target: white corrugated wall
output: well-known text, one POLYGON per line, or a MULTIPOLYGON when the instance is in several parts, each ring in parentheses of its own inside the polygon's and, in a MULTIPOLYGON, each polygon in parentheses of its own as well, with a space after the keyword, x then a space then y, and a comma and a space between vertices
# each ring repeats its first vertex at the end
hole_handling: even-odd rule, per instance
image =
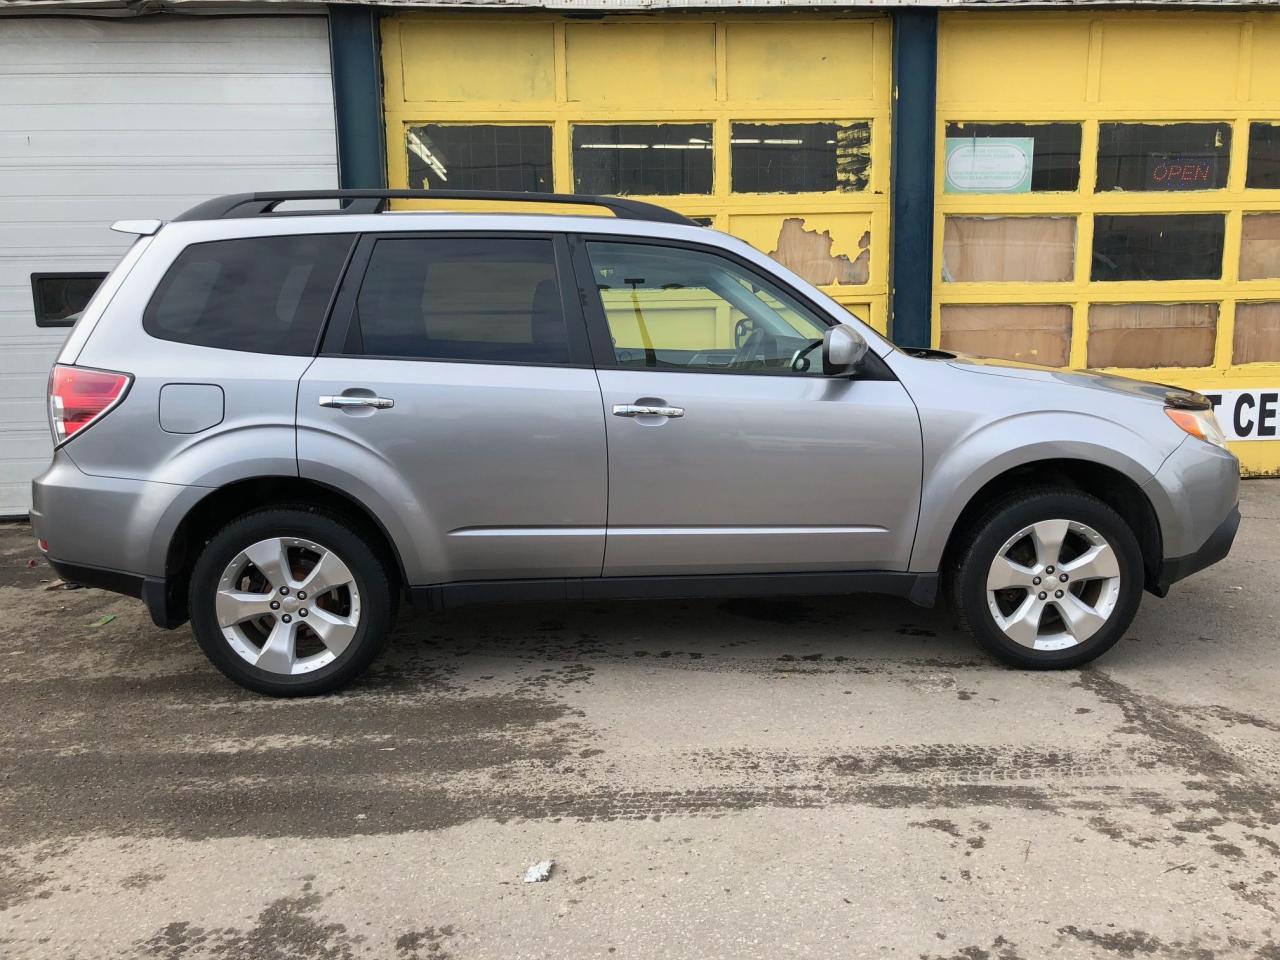
POLYGON ((68 330, 35 326, 31 273, 109 271, 130 241, 106 229, 115 219, 169 218, 213 194, 257 190, 338 186, 333 100, 326 21, 323 16, 235 17, 154 16, 138 19, 0 18, 0 516, 25 514, 29 507, 29 480, 47 465, 52 448, 45 413, 46 375, 68 330))

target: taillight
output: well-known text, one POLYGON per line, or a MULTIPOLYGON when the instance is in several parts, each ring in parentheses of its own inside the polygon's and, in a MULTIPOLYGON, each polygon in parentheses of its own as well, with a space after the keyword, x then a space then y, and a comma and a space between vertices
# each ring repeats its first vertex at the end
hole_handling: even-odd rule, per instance
POLYGON ((55 445, 60 444, 104 415, 122 399, 132 380, 129 374, 64 365, 54 365, 49 382, 49 407, 55 445))

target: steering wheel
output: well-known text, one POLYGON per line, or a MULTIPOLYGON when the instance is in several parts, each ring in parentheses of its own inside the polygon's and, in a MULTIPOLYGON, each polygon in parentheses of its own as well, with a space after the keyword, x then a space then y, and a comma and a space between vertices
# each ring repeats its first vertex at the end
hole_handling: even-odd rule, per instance
POLYGON ((762 343, 765 337, 765 332, 763 328, 757 327, 749 335, 737 350, 730 364, 731 368, 742 369, 751 366, 755 361, 762 343))

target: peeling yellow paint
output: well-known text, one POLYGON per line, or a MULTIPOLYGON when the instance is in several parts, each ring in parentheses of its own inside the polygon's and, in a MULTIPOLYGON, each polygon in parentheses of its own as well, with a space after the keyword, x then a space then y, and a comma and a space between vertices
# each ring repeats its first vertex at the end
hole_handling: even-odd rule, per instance
POLYGON ((820 286, 834 284, 864 284, 868 282, 870 258, 870 232, 865 230, 857 244, 861 251, 853 260, 847 254, 833 254, 834 241, 830 231, 806 229, 804 217, 790 217, 783 220, 776 247, 769 255, 808 281, 820 286))

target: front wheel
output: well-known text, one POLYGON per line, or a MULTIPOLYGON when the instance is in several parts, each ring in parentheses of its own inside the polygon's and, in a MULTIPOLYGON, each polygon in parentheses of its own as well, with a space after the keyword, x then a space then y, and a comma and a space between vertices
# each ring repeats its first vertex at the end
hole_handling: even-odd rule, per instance
POLYGON ((1012 666, 1035 669, 1059 669, 1077 666, 1096 658, 1117 642, 1133 620, 1141 598, 1144 576, 1141 552, 1132 530, 1113 509, 1090 495, 1071 489, 1042 488, 1013 494, 994 505, 970 530, 970 537, 950 571, 952 599, 959 620, 988 652, 1012 666))
POLYGON ((265 509, 236 519, 212 538, 196 562, 190 586, 191 619, 196 638, 211 662, 226 676, 248 689, 274 696, 305 696, 337 690, 363 672, 380 650, 393 624, 396 598, 386 568, 370 544, 335 515, 301 506, 265 509))

